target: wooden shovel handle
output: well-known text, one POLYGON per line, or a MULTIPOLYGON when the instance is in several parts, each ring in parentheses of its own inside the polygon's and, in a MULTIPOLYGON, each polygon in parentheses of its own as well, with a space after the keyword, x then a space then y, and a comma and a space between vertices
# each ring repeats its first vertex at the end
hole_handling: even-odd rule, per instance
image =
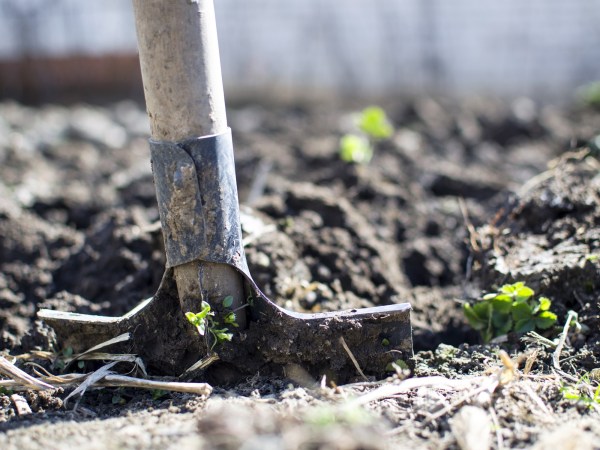
POLYGON ((227 128, 227 123, 213 0, 133 0, 141 68, 147 109, 150 120, 152 138, 156 140, 177 141, 196 137, 224 133, 227 128))

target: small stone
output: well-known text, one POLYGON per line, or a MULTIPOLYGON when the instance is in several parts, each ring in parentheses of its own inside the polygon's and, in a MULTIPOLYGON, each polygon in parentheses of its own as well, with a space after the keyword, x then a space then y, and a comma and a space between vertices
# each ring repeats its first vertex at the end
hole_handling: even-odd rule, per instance
POLYGON ((10 396, 10 397, 15 407, 16 411, 19 416, 23 416, 28 415, 33 413, 30 407, 25 398, 18 394, 14 394, 10 396))
POLYGON ((463 406, 458 412, 450 421, 450 427, 460 449, 463 450, 488 450, 491 446, 491 439, 492 423, 488 414, 484 409, 473 406, 463 406))

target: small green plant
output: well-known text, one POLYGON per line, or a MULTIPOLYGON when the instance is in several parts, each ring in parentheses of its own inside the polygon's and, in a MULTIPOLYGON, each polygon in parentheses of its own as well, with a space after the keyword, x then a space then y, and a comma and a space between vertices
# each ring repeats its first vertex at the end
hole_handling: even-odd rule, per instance
POLYGON ((372 159, 373 153, 373 149, 369 141, 366 137, 353 134, 345 134, 340 140, 340 157, 343 161, 351 163, 366 164, 372 159))
POLYGON ((123 405, 127 403, 127 401, 123 394, 123 392, 124 392, 122 388, 117 388, 113 393, 111 400, 112 405, 123 405))
POLYGON ((162 398, 169 393, 168 391, 160 389, 155 389, 151 391, 152 399, 156 401, 160 400, 162 398))
MULTIPOLYGON (((214 319, 215 314, 210 305, 206 301, 201 301, 201 311, 197 313, 187 312, 185 315, 189 322, 197 328, 198 333, 202 336, 212 336, 212 342, 210 345, 211 352, 216 345, 223 342, 232 340, 233 336, 228 327, 220 328, 221 324, 214 319)), ((236 315, 234 311, 226 313, 223 319, 224 323, 230 326, 237 327, 239 326, 236 320, 236 315)), ((230 308, 233 303, 233 296, 226 296, 222 303, 225 308, 230 308)))
POLYGON ((581 102, 586 105, 591 107, 600 108, 600 81, 595 81, 582 86, 576 91, 581 102))
POLYGON ((360 406, 356 406, 351 403, 343 403, 336 405, 327 405, 312 407, 303 413, 303 418, 306 423, 314 427, 323 428, 327 428, 339 424, 350 426, 358 426, 371 424, 376 420, 375 416, 366 409, 360 406))
POLYGON ((377 106, 370 106, 363 110, 360 115, 358 125, 361 131, 373 139, 385 139, 390 137, 393 133, 393 128, 387 117, 385 111, 381 108, 377 106))
POLYGON ((366 164, 372 159, 373 153, 373 143, 378 140, 389 138, 393 133, 393 128, 383 109, 377 106, 371 106, 366 108, 358 115, 356 123, 357 132, 346 134, 341 138, 339 147, 340 157, 343 161, 351 163, 366 164))
POLYGON ((557 315, 550 311, 551 301, 545 297, 535 297, 535 292, 522 282, 504 285, 496 292, 487 294, 480 300, 473 303, 465 303, 462 308, 469 323, 474 329, 479 331, 485 343, 496 337, 511 332, 524 333, 538 329, 543 330, 547 329, 554 325, 557 319, 557 315))
POLYGON ((576 384, 563 384, 560 389, 564 399, 585 404, 590 408, 596 407, 600 406, 600 384, 595 385, 594 387, 591 374, 585 373, 576 384))
POLYGON ((409 366, 404 360, 398 359, 393 362, 386 365, 386 372, 410 371, 410 367, 409 366))
POLYGON ((66 347, 61 351, 57 354, 52 364, 53 369, 63 371, 67 365, 67 363, 71 361, 74 353, 73 347, 66 347))
POLYGON ((9 396, 13 394, 14 392, 11 388, 5 387, 0 387, 0 396, 3 395, 9 396))

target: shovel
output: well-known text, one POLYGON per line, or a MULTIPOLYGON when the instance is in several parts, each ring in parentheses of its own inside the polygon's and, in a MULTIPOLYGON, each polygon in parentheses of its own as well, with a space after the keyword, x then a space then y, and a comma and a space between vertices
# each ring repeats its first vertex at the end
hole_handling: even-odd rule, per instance
POLYGON ((213 0, 133 0, 145 97, 151 128, 150 152, 167 260, 165 273, 156 294, 122 317, 110 317, 42 310, 37 315, 54 329, 61 345, 80 352, 128 332, 129 340, 113 344, 112 350, 138 354, 153 371, 171 375, 198 374, 223 383, 256 373, 289 375, 300 373, 314 377, 324 375, 342 382, 358 375, 382 377, 398 359, 409 363, 413 353, 409 303, 336 312, 309 314, 284 310, 268 299, 252 279, 243 251, 231 134, 227 124, 213 4, 213 0))

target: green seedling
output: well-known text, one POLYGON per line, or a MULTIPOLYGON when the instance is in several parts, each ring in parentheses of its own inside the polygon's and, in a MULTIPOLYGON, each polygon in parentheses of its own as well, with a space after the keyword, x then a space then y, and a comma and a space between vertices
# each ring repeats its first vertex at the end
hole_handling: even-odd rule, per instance
MULTIPOLYGON (((233 336, 228 327, 220 328, 221 324, 214 319, 215 314, 210 305, 206 301, 201 301, 201 311, 197 313, 187 312, 185 315, 188 321, 195 326, 198 332, 202 336, 212 336, 212 342, 210 346, 211 353, 217 344, 232 340, 233 336)), ((239 325, 236 320, 235 312, 232 311, 225 314, 223 321, 229 326, 238 327, 239 325)), ((225 308, 230 308, 233 303, 233 297, 229 296, 224 298, 222 303, 225 308)))
POLYGON ((122 396, 118 395, 113 395, 111 401, 113 405, 122 405, 126 403, 126 401, 122 396))
POLYGON ((404 361, 400 359, 398 359, 393 362, 388 364, 386 367, 386 371, 389 372, 393 372, 410 371, 410 368, 408 364, 404 361))
POLYGON ((159 400, 167 394, 169 392, 161 389, 155 389, 151 391, 152 397, 152 399, 156 401, 159 400))
POLYGON ((13 394, 14 392, 11 388, 5 387, 0 387, 0 396, 4 395, 9 396, 13 394))
POLYGON ((62 350, 59 354, 57 354, 52 364, 53 369, 63 371, 67 365, 67 364, 72 358, 74 352, 72 347, 67 347, 62 350))
POLYGON ((185 315, 189 322, 196 327, 198 332, 201 336, 205 336, 207 327, 210 325, 209 318, 210 318, 212 322, 212 316, 214 316, 214 312, 211 311, 211 306, 206 302, 202 300, 201 307, 201 311, 197 313, 187 312, 185 315))
POLYGON ((596 386, 593 385, 592 376, 589 374, 584 374, 576 384, 563 384, 560 389, 564 399, 585 404, 590 408, 592 408, 600 406, 600 384, 596 383, 596 386))
POLYGON ((361 164, 366 164, 372 159, 374 142, 391 137, 393 133, 393 128, 383 109, 376 106, 371 106, 364 109, 358 116, 356 125, 357 129, 357 133, 350 133, 341 137, 339 146, 340 158, 345 162, 361 164))
POLYGON ((231 307, 233 303, 233 296, 228 296, 224 298, 222 303, 224 308, 231 308, 231 307))
POLYGON ((393 133, 393 128, 383 109, 377 106, 371 106, 366 108, 360 113, 358 125, 361 131, 371 138, 376 139, 385 139, 390 137, 393 133))
POLYGON ((322 428, 326 428, 340 424, 350 426, 360 426, 372 424, 376 419, 371 413, 361 406, 356 406, 351 403, 347 403, 332 406, 330 405, 317 406, 309 409, 302 415, 305 422, 315 427, 322 428))
POLYGON ((479 331, 485 344, 496 337, 504 335, 509 332, 524 333, 536 330, 545 330, 554 325, 557 319, 557 315, 550 311, 551 301, 546 297, 535 297, 535 292, 522 282, 504 285, 496 292, 487 294, 480 300, 473 303, 464 303, 463 310, 469 323, 475 330, 479 331))
POLYGON ((600 81, 596 81, 585 85, 579 88, 577 93, 580 100, 585 105, 597 108, 600 107, 600 81))
POLYGON ((123 405, 127 403, 127 401, 123 395, 123 389, 121 388, 117 388, 113 393, 111 400, 112 405, 123 405))
POLYGON ((372 159, 373 153, 373 149, 368 139, 363 136, 352 134, 345 134, 340 141, 340 158, 344 161, 349 163, 366 164, 372 159))

